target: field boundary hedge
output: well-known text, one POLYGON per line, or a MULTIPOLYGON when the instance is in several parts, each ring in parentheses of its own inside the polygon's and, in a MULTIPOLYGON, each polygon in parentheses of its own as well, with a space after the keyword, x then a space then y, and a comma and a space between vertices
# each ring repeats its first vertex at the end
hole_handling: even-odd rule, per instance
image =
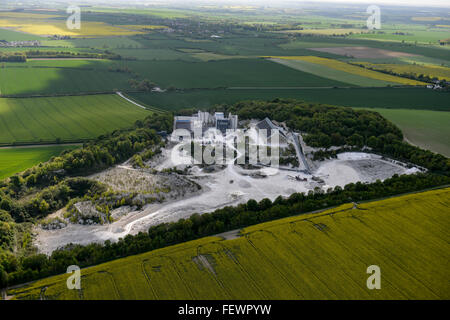
MULTIPOLYGON (((88 92, 65 93, 43 94, 38 94, 16 95, 3 95, 5 94, 0 95, 0 99, 3 98, 12 98, 10 99, 19 98, 32 98, 57 97, 76 96, 97 95, 107 95, 116 94, 116 91, 112 90, 110 91, 88 92)), ((122 92, 139 93, 145 92, 146 91, 134 90, 120 91, 122 92)))

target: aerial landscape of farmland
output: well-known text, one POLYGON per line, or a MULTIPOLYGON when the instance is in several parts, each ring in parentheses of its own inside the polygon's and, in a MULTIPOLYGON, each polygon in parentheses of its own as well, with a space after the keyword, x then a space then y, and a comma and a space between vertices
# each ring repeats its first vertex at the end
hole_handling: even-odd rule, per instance
POLYGON ((450 148, 450 8, 446 1, 434 0, 427 4, 397 1, 369 4, 365 1, 326 0, 314 1, 219 0, 167 1, 83 1, 79 4, 52 0, 22 1, 4 0, 0 5, 0 300, 424 300, 449 300, 450 148))

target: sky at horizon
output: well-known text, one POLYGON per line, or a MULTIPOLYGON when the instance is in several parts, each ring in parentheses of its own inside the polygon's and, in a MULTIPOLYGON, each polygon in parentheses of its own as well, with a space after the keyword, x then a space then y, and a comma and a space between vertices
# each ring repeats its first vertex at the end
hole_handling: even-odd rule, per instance
POLYGON ((426 7, 430 5, 446 6, 450 6, 450 0, 426 0, 428 1, 420 0, 308 0, 314 2, 323 2, 350 3, 373 4, 381 3, 395 5, 397 4, 402 5, 407 5, 422 6, 426 7))
MULTIPOLYGON (((277 3, 300 3, 305 2, 313 3, 315 2, 319 4, 322 3, 342 3, 365 4, 369 5, 372 4, 406 5, 413 6, 423 6, 421 7, 435 6, 450 7, 450 0, 164 0, 163 2, 168 4, 173 3, 177 3, 184 2, 193 3, 197 2, 206 3, 237 3, 243 5, 250 3, 254 4, 257 3, 262 3, 270 5, 274 5, 277 3)), ((154 1, 150 0, 134 0, 134 2, 145 3, 153 3, 151 2, 159 3, 162 1, 158 0, 154 1)))
MULTIPOLYGON (((315 3, 319 4, 324 3, 342 3, 365 4, 369 5, 372 4, 397 5, 416 6, 420 6, 424 7, 433 6, 450 7, 450 0, 110 0, 106 1, 98 0, 79 0, 80 3, 90 3, 88 2, 97 3, 124 3, 128 2, 131 4, 145 4, 149 5, 156 4, 160 5, 163 4, 179 4, 183 3, 187 4, 200 3, 204 4, 206 3, 213 4, 217 3, 224 4, 230 3, 243 5, 250 4, 256 4, 260 3, 266 5, 287 4, 315 3)), ((70 0, 61 0, 61 2, 70 2, 70 0)))

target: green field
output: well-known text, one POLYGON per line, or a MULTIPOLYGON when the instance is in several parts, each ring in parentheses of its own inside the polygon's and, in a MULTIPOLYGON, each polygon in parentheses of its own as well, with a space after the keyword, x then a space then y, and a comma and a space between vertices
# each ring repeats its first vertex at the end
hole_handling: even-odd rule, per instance
POLYGON ((197 60, 188 55, 175 50, 169 49, 146 48, 138 49, 131 49, 127 48, 123 49, 113 49, 112 52, 119 54, 124 57, 131 57, 135 58, 139 60, 177 60, 193 61, 197 60))
POLYGON ((129 127, 137 120, 146 117, 150 112, 134 105, 116 95, 91 95, 85 96, 44 97, 40 98, 0 98, 0 144, 52 142, 58 141, 76 141, 93 138, 120 128, 129 127))
POLYGON ((390 29, 388 25, 387 27, 383 28, 383 33, 365 34, 355 34, 350 36, 350 38, 358 38, 365 39, 386 41, 409 42, 415 43, 416 42, 420 43, 437 45, 439 40, 447 39, 449 36, 449 32, 443 29, 432 29, 423 27, 415 31, 411 26, 405 26, 402 28, 390 29))
POLYGON ((13 41, 18 41, 39 40, 44 40, 45 38, 38 36, 30 34, 19 32, 18 32, 11 30, 0 28, 0 40, 13 41))
MULTIPOLYGON (((108 67, 125 66, 138 74, 138 79, 148 79, 163 87, 174 86, 178 88, 259 87, 314 87, 349 86, 343 82, 327 79, 313 74, 300 71, 261 59, 228 59, 220 61, 199 62, 174 60, 157 61, 153 60, 143 61, 120 61, 62 60, 32 60, 25 63, 4 63, 5 67, 0 69, 0 94, 5 95, 16 95, 23 96, 41 94, 54 94, 100 92, 112 92, 117 89, 122 90, 131 89, 128 80, 137 76, 129 73, 108 71, 108 67)), ((189 59, 196 60, 192 56, 186 55, 189 59)))
POLYGON ((450 299, 448 264, 450 257, 450 239, 447 229, 450 222, 450 189, 442 189, 356 205, 348 204, 319 213, 297 216, 254 226, 244 229, 236 239, 224 240, 219 237, 211 237, 189 242, 118 260, 82 270, 81 290, 68 290, 65 285, 68 275, 62 275, 41 280, 21 288, 9 290, 8 294, 15 299, 350 299, 450 299), (369 290, 366 285, 368 277, 367 268, 372 265, 379 266, 381 273, 381 290, 369 290))
POLYGON ((59 155, 62 151, 76 148, 78 146, 46 146, 44 147, 16 147, 1 149, 0 147, 0 180, 8 177, 14 174, 25 170, 41 162, 48 161, 51 157, 59 155))
MULTIPOLYGON (((297 48, 293 49, 280 47, 288 42, 288 40, 275 34, 265 34, 265 37, 256 37, 253 35, 243 35, 241 36, 231 35, 218 39, 205 38, 195 39, 190 39, 187 37, 181 37, 153 35, 146 36, 145 39, 135 38, 144 48, 155 49, 194 49, 207 51, 227 55, 243 55, 248 56, 275 55, 310 55, 315 52, 304 48, 297 48)), ((333 58, 339 56, 327 53, 316 53, 320 56, 333 58)))
POLYGON ((92 38, 75 39, 67 40, 67 44, 68 43, 77 48, 91 48, 108 49, 131 48, 140 48, 142 47, 140 43, 131 37, 119 36, 114 37, 92 38))
MULTIPOLYGON (((387 41, 383 42, 383 41, 347 38, 339 37, 304 37, 287 42, 280 45, 282 48, 299 51, 305 50, 311 52, 311 50, 307 50, 305 47, 311 48, 328 47, 336 47, 340 46, 344 47, 353 46, 362 46, 387 50, 408 53, 446 61, 450 61, 450 56, 447 48, 442 48, 435 46, 416 45, 416 44, 387 41)), ((308 55, 301 53, 296 54, 285 54, 288 55, 308 55)), ((343 56, 336 56, 342 59, 347 59, 343 56)), ((316 53, 312 54, 317 56, 316 53)))
POLYGON ((133 93, 129 95, 134 98, 148 105, 167 110, 176 110, 195 107, 204 108, 210 107, 216 104, 226 103, 230 104, 245 100, 269 100, 277 98, 290 98, 320 103, 353 107, 387 108, 394 109, 422 109, 427 110, 450 111, 449 98, 449 93, 417 88, 364 88, 332 89, 325 88, 321 89, 241 89, 229 90, 225 89, 203 90, 189 90, 173 92, 159 93, 133 93))
POLYGON ((350 73, 343 71, 330 68, 326 66, 309 62, 307 61, 282 59, 274 58, 270 60, 275 62, 300 71, 309 73, 317 75, 325 78, 347 83, 350 85, 365 87, 384 87, 388 85, 398 85, 398 83, 390 82, 381 80, 373 79, 355 74, 350 73))
POLYGON ((388 109, 376 108, 378 109, 370 109, 377 111, 384 117, 397 125, 402 131, 404 135, 409 142, 422 148, 430 150, 441 154, 450 157, 450 112, 445 112, 422 110, 388 109))
POLYGON ((84 63, 83 68, 72 66, 79 63, 69 60, 56 60, 54 61, 47 61, 43 66, 40 60, 39 63, 33 64, 32 61, 26 64, 5 64, 5 68, 0 68, 0 93, 3 95, 25 95, 48 94, 76 93, 91 92, 112 92, 116 89, 131 89, 127 81, 132 77, 129 74, 113 72, 103 68, 96 68, 97 64, 96 61, 84 63))
POLYGON ((199 62, 171 61, 132 61, 128 63, 129 68, 159 85, 165 87, 170 86, 174 86, 178 88, 207 88, 230 87, 311 87, 338 86, 348 86, 347 84, 337 81, 327 79, 311 74, 299 71, 262 59, 230 59, 221 61, 199 62))

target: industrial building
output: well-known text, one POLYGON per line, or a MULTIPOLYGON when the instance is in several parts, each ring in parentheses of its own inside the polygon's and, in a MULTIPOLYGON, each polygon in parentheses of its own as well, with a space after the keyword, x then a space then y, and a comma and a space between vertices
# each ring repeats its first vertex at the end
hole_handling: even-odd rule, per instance
POLYGON ((226 118, 223 112, 217 112, 213 115, 207 112, 198 111, 198 113, 191 116, 174 116, 174 130, 181 129, 187 130, 193 134, 195 129, 201 129, 202 134, 209 129, 216 128, 224 134, 226 133, 226 130, 233 130, 237 129, 238 125, 238 116, 230 113, 226 118))

